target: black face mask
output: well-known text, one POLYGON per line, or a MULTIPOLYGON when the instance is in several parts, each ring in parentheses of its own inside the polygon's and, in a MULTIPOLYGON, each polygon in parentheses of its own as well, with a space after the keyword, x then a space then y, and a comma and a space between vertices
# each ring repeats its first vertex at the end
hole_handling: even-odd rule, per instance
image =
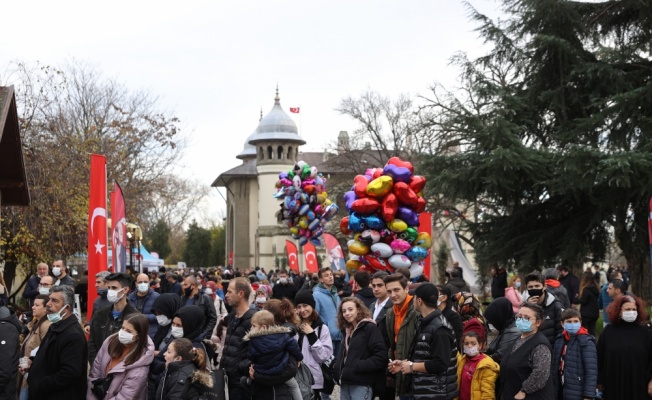
POLYGON ((187 297, 187 298, 191 296, 192 292, 192 287, 189 287, 185 289, 184 292, 185 297, 187 297))
POLYGON ((314 282, 318 282, 318 277, 313 277, 312 280, 314 282))
POLYGON ((528 289, 528 293, 530 296, 531 297, 540 297, 543 293, 544 290, 542 289, 528 289))

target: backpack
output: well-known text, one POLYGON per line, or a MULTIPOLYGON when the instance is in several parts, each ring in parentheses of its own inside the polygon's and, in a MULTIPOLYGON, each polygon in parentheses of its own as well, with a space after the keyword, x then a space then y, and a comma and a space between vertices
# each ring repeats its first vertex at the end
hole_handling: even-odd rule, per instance
MULTIPOLYGON (((334 353, 331 357, 322 363, 320 365, 323 377, 323 389, 320 391, 328 394, 332 394, 335 384, 335 356, 334 353)), ((321 330, 324 325, 322 322, 317 329, 317 336, 321 338, 321 330)), ((301 332, 299 335, 299 343, 301 346, 304 336, 301 332)))

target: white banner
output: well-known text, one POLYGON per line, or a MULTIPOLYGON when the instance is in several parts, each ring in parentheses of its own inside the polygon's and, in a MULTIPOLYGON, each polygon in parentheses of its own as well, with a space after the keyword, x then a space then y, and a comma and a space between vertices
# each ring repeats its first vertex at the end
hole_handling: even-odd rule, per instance
POLYGON ((473 293, 478 294, 481 292, 477 285, 478 284, 478 280, 476 272, 472 267, 461 248, 457 234, 453 231, 449 231, 450 253, 451 257, 454 262, 458 262, 463 271, 463 277, 473 293))

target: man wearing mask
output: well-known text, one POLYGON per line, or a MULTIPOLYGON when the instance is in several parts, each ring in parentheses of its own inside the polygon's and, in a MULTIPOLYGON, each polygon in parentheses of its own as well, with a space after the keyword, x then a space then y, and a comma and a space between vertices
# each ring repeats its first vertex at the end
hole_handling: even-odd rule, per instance
MULTIPOLYGON (((95 285, 97 296, 94 301, 93 306, 91 319, 95 315, 97 311, 103 308, 110 306, 112 303, 108 301, 107 296, 108 288, 105 279, 110 273, 107 271, 101 271, 95 275, 95 285)), ((86 334, 90 334, 90 328, 91 320, 88 320, 84 326, 84 330, 86 334)))
POLYGON ((286 298, 292 302, 293 302, 298 290, 293 281, 289 279, 288 274, 286 270, 281 270, 278 274, 278 279, 277 283, 273 286, 272 291, 272 298, 280 300, 286 298))
POLYGON ((88 342, 88 361, 92 365, 97 354, 105 339, 114 333, 121 329, 124 320, 127 316, 139 312, 129 304, 127 299, 131 285, 131 278, 127 275, 123 273, 114 273, 107 276, 105 279, 108 290, 107 295, 107 300, 112 303, 112 307, 107 307, 99 310, 93 315, 90 327, 90 334, 88 342))
POLYGON ((45 263, 39 263, 37 266, 37 273, 31 277, 27 281, 25 289, 23 293, 23 297, 29 302, 30 307, 33 306, 34 299, 39 293, 39 286, 41 278, 49 274, 49 266, 45 263))
POLYGON ((307 290, 314 291, 314 289, 319 283, 319 277, 318 273, 311 273, 313 274, 308 273, 308 274, 305 281, 303 287, 302 285, 302 290, 307 290))
POLYGON ((182 306, 195 305, 201 308, 204 314, 204 325, 201 331, 200 338, 205 338, 210 339, 213 331, 217 323, 217 314, 212 299, 208 296, 199 292, 198 286, 199 284, 195 276, 192 275, 185 278, 181 286, 183 290, 183 295, 181 299, 182 306))
POLYGON ((49 275, 46 275, 40 279, 40 282, 38 286, 38 294, 47 295, 51 294, 51 289, 55 286, 54 283, 55 282, 53 277, 49 275))
POLYGON ((136 285, 136 291, 129 294, 128 301, 131 306, 147 317, 149 324, 148 336, 153 339, 158 327, 156 316, 152 310, 152 306, 155 300, 159 295, 150 286, 150 280, 147 274, 142 273, 137 276, 136 285))
POLYGON ((55 286, 68 285, 74 287, 75 285, 74 279, 68 274, 68 270, 63 261, 64 260, 58 260, 53 263, 52 273, 56 277, 55 286))
MULTIPOLYGON (((413 305, 412 296, 408 294, 407 287, 407 280, 403 274, 399 273, 395 273, 384 277, 385 288, 393 305, 393 307, 387 311, 386 318, 386 327, 390 345, 388 349, 390 360, 406 360, 415 334, 416 328, 417 313, 413 305)), ((389 371, 395 374, 395 382, 396 394, 402 400, 407 400, 412 398, 412 388, 408 381, 400 369, 393 369, 389 371)))
POLYGON ((544 318, 538 329, 538 331, 544 334, 549 341, 551 346, 554 346, 555 338, 562 333, 563 329, 561 321, 561 315, 563 311, 563 307, 560 301, 551 294, 547 292, 545 285, 545 281, 542 275, 537 272, 533 272, 525 276, 524 280, 527 289, 523 295, 525 301, 537 304, 543 308, 544 312, 544 318))
POLYGON ((33 399, 64 400, 82 400, 86 398, 87 380, 87 351, 85 335, 72 311, 74 304, 74 288, 66 285, 53 287, 46 308, 47 316, 51 323, 50 327, 38 350, 32 362, 28 361, 29 367, 23 371, 28 372, 29 396, 33 399))
MULTIPOLYGON (((414 343, 405 359, 395 360, 389 364, 389 372, 394 373, 401 372, 404 376, 412 375, 412 387, 415 397, 420 398, 455 399, 458 395, 457 372, 457 348, 451 327, 438 308, 438 290, 433 284, 428 282, 420 285, 409 293, 414 296, 413 307, 420 316, 417 321, 414 343)), ((468 357, 477 355, 480 349, 474 347, 475 354, 467 353, 468 357)))

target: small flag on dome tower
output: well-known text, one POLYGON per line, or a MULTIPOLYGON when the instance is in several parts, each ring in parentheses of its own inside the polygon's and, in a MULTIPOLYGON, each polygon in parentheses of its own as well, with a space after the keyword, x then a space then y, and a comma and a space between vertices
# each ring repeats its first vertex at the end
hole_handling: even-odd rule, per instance
POLYGON ((290 112, 295 113, 299 113, 300 111, 300 107, 291 107, 289 108, 290 112))

